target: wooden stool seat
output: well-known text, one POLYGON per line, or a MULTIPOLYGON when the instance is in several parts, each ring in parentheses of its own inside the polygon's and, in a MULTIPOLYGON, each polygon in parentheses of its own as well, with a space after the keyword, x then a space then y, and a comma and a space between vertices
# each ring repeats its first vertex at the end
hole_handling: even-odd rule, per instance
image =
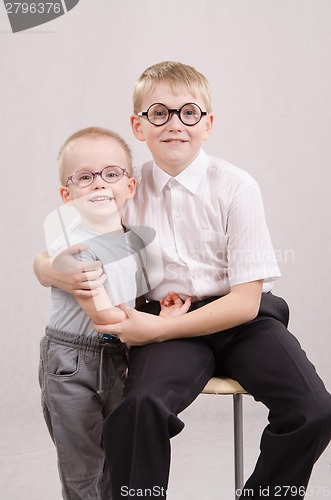
POLYGON ((236 381, 230 378, 212 377, 208 382, 202 392, 204 394, 231 394, 229 395, 238 394, 247 394, 247 391, 236 381))

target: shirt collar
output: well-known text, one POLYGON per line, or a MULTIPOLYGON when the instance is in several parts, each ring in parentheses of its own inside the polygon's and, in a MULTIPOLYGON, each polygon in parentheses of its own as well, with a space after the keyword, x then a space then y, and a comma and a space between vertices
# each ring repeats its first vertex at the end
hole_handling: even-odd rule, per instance
POLYGON ((200 183, 205 174, 209 163, 209 159, 206 153, 201 149, 198 156, 194 159, 192 163, 186 167, 183 171, 178 174, 177 176, 173 177, 162 170, 154 162, 153 167, 153 176, 155 185, 157 189, 161 192, 170 179, 174 179, 193 194, 195 194, 200 183))

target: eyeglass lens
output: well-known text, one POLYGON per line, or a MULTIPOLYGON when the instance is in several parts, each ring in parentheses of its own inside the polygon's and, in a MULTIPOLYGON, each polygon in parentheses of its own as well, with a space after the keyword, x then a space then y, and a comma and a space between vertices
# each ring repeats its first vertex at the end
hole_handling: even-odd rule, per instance
POLYGON ((97 172, 93 173, 89 171, 78 171, 73 174, 71 178, 73 184, 77 185, 79 187, 83 187, 88 185, 92 183, 96 175, 100 175, 103 180, 108 183, 114 183, 120 180, 123 176, 125 172, 121 167, 115 166, 109 166, 104 168, 101 172, 97 172))
MULTIPOLYGON (((169 110, 164 104, 156 103, 149 107, 147 114, 147 117, 150 122, 155 125, 163 125, 170 119, 170 115, 177 111, 173 110, 169 110)), ((179 117, 183 124, 188 125, 195 125, 200 121, 202 116, 202 112, 199 106, 193 103, 189 103, 184 105, 177 113, 179 117)))

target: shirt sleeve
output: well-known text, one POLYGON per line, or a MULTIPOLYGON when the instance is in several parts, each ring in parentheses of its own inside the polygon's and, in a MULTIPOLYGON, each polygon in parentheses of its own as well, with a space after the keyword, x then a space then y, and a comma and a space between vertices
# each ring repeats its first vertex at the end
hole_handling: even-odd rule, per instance
POLYGON ((230 286, 262 279, 266 282, 272 281, 281 276, 275 254, 266 222, 262 198, 259 187, 255 182, 236 193, 229 208, 227 224, 228 243, 227 247, 228 253, 228 277, 230 286))

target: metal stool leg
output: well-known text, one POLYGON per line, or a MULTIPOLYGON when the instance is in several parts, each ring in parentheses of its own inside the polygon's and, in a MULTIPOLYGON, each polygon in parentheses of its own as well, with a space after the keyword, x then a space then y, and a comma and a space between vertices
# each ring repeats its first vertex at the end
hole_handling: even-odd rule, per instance
POLYGON ((243 490, 243 481, 244 483, 243 474, 243 407, 242 394, 233 394, 233 404, 234 426, 234 456, 235 478, 235 500, 239 500, 239 495, 236 494, 243 490))

